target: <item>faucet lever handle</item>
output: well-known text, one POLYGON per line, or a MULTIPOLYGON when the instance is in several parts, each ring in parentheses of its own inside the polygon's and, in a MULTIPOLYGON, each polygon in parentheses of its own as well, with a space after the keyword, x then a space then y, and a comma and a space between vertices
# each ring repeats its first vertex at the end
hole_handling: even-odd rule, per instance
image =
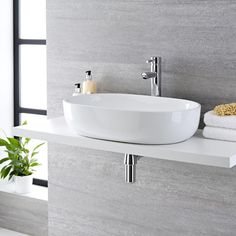
POLYGON ((151 57, 151 59, 147 60, 146 59, 146 63, 158 63, 158 58, 156 57, 151 57))

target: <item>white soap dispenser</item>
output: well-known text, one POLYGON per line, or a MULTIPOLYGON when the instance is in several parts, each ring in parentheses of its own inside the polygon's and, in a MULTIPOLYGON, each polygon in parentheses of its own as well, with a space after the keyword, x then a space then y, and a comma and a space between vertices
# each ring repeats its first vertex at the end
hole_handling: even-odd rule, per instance
POLYGON ((73 96, 77 96, 81 94, 81 84, 80 83, 76 83, 75 85, 75 89, 73 94, 71 95, 73 96))
POLYGON ((84 83, 83 81, 82 93, 85 94, 89 94, 96 93, 96 84, 92 78, 92 75, 90 70, 88 71, 86 71, 86 77, 84 83))

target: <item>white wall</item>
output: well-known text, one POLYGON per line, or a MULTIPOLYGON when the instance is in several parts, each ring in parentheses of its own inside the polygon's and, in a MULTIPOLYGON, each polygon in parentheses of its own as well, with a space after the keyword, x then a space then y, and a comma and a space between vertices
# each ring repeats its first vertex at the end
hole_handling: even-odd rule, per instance
MULTIPOLYGON (((0 0, 0 128, 4 130, 8 134, 6 135, 11 135, 11 128, 13 124, 13 12, 13 7, 12 0, 0 0)), ((0 179, 0 186, 8 181, 0 179)), ((0 137, 2 136, 2 132, 0 130, 0 137)), ((0 157, 2 157, 1 152, 0 157)))
POLYGON ((13 124, 13 12, 13 7, 12 0, 0 0, 0 128, 4 129, 9 136, 11 132, 11 128, 13 124))

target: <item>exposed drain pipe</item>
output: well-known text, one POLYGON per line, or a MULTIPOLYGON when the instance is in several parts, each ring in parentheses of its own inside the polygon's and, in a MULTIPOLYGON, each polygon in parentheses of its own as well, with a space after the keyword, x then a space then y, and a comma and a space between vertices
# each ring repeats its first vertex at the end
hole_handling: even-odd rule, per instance
POLYGON ((136 165, 138 158, 138 156, 136 155, 129 154, 125 154, 124 160, 125 168, 125 182, 128 183, 134 183, 136 178, 135 179, 136 175, 136 165))

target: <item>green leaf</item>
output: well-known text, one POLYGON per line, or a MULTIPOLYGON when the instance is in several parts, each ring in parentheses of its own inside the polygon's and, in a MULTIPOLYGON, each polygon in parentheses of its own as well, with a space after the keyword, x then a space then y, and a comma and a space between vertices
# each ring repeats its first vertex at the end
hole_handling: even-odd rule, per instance
POLYGON ((30 167, 40 166, 42 164, 40 164, 36 162, 35 162, 31 164, 30 163, 30 167))
POLYGON ((7 167, 7 168, 2 171, 2 177, 3 179, 6 178, 10 171, 12 167, 10 166, 7 167))
POLYGON ((10 150, 5 150, 5 153, 6 151, 9 155, 10 154, 14 156, 14 155, 18 155, 20 151, 18 150, 14 151, 10 150))
POLYGON ((31 154, 31 158, 38 154, 40 152, 34 152, 31 154))
POLYGON ((27 120, 23 121, 22 125, 27 125, 27 121, 25 121, 27 120))
POLYGON ((40 147, 46 143, 41 143, 39 144, 33 149, 32 154, 34 152, 40 147))
POLYGON ((30 164, 34 162, 37 162, 37 159, 36 158, 32 158, 30 161, 30 164))
POLYGON ((27 153, 28 155, 29 151, 29 150, 25 148, 22 148, 22 152, 27 153))
POLYGON ((29 161, 28 156, 25 156, 23 159, 25 165, 29 166, 29 161))
POLYGON ((18 139, 7 137, 9 138, 7 138, 11 145, 15 147, 16 148, 21 148, 21 145, 18 139))
POLYGON ((4 172, 8 165, 7 165, 5 166, 1 169, 1 170, 0 174, 2 179, 3 177, 4 172))
POLYGON ((8 156, 7 158, 4 158, 0 160, 0 164, 4 163, 4 162, 9 160, 8 156))
POLYGON ((1 138, 0 139, 0 146, 8 146, 9 145, 8 142, 1 138))
POLYGON ((25 138, 24 141, 23 146, 27 145, 30 141, 32 139, 28 138, 25 138))
POLYGON ((9 177, 8 180, 10 180, 15 174, 16 176, 16 172, 14 170, 9 173, 9 177))

